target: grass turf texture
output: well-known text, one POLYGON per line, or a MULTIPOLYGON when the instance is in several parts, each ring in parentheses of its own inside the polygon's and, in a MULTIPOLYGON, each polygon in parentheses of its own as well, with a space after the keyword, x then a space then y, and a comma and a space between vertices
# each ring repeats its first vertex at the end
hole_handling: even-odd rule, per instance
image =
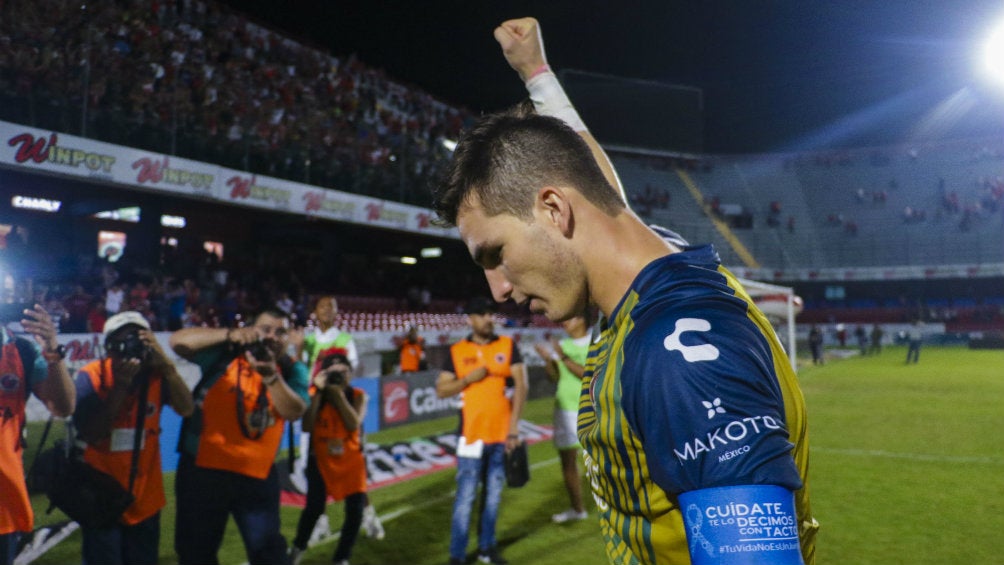
MULTIPOLYGON (((822 524, 817 546, 817 564, 918 564, 998 563, 1004 553, 1004 537, 997 535, 1004 489, 1004 379, 1004 352, 925 347, 918 365, 904 365, 905 348, 887 348, 881 355, 833 361, 823 366, 804 366, 799 373, 809 410, 812 455, 811 484, 814 513, 822 524)), ((568 507, 556 452, 548 441, 530 447, 531 481, 524 488, 505 490, 497 532, 505 557, 515 564, 553 565, 606 563, 595 515, 581 522, 555 526, 549 516, 568 507)), ((386 538, 380 542, 360 536, 352 558, 353 565, 446 563, 454 474, 447 470, 372 491, 370 497, 385 521, 386 538)), ((372 435, 368 440, 382 443, 450 430, 457 420, 449 418, 392 429, 372 435)), ((161 564, 176 563, 173 548, 173 473, 165 476, 168 504, 162 514, 161 564)), ((80 535, 76 532, 35 563, 52 564, 79 562, 80 535)), ((239 535, 231 520, 219 555, 222 564, 235 564, 247 561, 239 535)), ((524 418, 536 423, 550 424, 552 401, 541 399, 529 403, 524 418)), ((334 541, 308 550, 303 563, 330 563, 334 541)), ((293 536, 300 509, 282 508, 283 533, 289 541, 293 536)), ((62 519, 58 512, 45 516, 46 499, 35 496, 37 525, 62 519)), ((341 504, 327 507, 332 529, 337 531, 344 515, 341 504)), ((30 432, 37 438, 42 426, 33 424, 30 432)), ((595 509, 587 494, 587 509, 595 509)))

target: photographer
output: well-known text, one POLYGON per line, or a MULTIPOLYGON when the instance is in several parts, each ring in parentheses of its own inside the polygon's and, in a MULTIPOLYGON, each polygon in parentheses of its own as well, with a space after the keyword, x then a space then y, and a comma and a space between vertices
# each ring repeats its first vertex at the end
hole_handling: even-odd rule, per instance
POLYGON ((176 353, 200 366, 202 377, 194 392, 196 412, 184 421, 179 442, 180 457, 176 478, 177 513, 176 517, 175 548, 181 565, 215 563, 228 517, 232 513, 243 540, 251 565, 283 563, 286 559, 286 543, 280 532, 279 503, 280 488, 278 476, 273 464, 281 441, 285 421, 300 419, 309 401, 307 367, 286 354, 289 321, 285 313, 276 309, 266 309, 255 317, 252 326, 233 329, 219 328, 187 328, 172 334, 171 345, 176 353))
POLYGON ((82 555, 84 563, 99 564, 157 563, 160 534, 160 510, 165 504, 159 443, 161 406, 168 403, 179 415, 188 416, 193 412, 192 395, 171 361, 158 343, 147 321, 139 312, 127 311, 108 318, 103 330, 106 358, 86 364, 75 376, 78 405, 73 417, 80 439, 84 444, 83 459, 86 464, 115 478, 122 487, 131 491, 135 498, 116 524, 106 528, 82 527, 82 555))
POLYGON ((363 390, 349 386, 352 370, 346 355, 334 353, 323 357, 312 383, 316 389, 303 420, 303 429, 311 434, 311 443, 306 472, 308 484, 305 507, 298 522, 296 538, 293 543, 292 563, 298 565, 317 520, 324 511, 327 496, 336 501, 345 500, 345 517, 338 546, 332 558, 336 565, 347 564, 362 521, 366 498, 366 469, 361 436, 361 429, 368 397, 363 390))
POLYGON ((42 306, 36 304, 32 309, 8 308, 0 312, 0 366, 0 466, 0 491, 2 498, 0 505, 0 565, 12 564, 16 556, 20 535, 33 531, 33 514, 25 482, 23 463, 23 433, 26 423, 25 407, 30 394, 34 393, 55 416, 62 417, 68 416, 73 412, 75 404, 75 391, 64 360, 65 352, 56 340, 57 330, 51 318, 42 306), (14 335, 5 324, 19 320, 26 333, 31 334, 34 340, 14 335))

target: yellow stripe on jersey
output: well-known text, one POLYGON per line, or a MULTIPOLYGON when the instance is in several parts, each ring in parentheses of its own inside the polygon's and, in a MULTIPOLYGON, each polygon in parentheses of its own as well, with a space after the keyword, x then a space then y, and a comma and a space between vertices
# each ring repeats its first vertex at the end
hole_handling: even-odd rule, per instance
POLYGON ((625 299, 618 312, 617 319, 604 330, 598 342, 591 346, 581 395, 578 425, 580 440, 587 451, 586 462, 587 473, 601 516, 601 528, 610 562, 620 565, 663 563, 689 563, 689 556, 680 512, 673 512, 676 506, 662 489, 651 480, 641 442, 632 431, 622 410, 620 375, 623 364, 624 341, 635 326, 629 314, 638 301, 638 296, 633 290, 625 299))

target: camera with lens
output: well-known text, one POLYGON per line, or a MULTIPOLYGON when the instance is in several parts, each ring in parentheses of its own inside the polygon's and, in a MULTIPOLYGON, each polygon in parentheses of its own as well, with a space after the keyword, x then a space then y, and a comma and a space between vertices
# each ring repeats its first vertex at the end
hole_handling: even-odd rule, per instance
POLYGON ((124 359, 137 359, 142 360, 146 358, 149 352, 149 347, 141 338, 138 331, 130 331, 121 336, 106 340, 105 349, 108 355, 124 359))
POLYGON ((330 385, 340 386, 346 383, 348 379, 348 374, 345 370, 333 371, 328 370, 335 364, 342 364, 351 366, 346 356, 342 354, 336 353, 327 355, 321 359, 320 369, 327 372, 327 384, 330 385))
POLYGON ((267 361, 271 360, 275 357, 274 352, 274 340, 268 339, 264 339, 249 344, 245 346, 245 350, 258 361, 267 361))

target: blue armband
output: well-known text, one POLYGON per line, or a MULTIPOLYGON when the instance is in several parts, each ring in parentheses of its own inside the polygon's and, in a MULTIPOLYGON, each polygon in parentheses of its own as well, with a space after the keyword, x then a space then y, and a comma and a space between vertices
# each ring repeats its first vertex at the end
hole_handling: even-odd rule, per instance
POLYGON ((678 498, 687 534, 692 565, 803 565, 798 534, 798 520, 795 510, 793 493, 785 488, 772 485, 751 485, 709 488, 681 493, 678 498))

